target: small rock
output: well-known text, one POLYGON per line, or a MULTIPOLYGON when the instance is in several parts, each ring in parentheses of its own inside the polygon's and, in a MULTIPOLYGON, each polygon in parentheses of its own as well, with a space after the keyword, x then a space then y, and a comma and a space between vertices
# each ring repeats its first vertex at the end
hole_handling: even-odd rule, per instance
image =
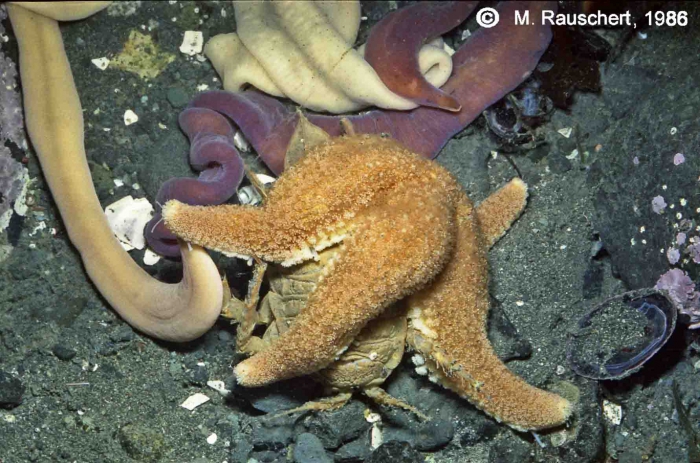
POLYGON ((293 424, 293 418, 287 417, 275 419, 274 422, 263 419, 252 422, 251 441, 256 450, 278 450, 283 448, 292 442, 293 432, 292 426, 293 424), (289 418, 287 421, 283 418, 289 418))
POLYGON ((420 423, 416 428, 416 448, 421 451, 432 451, 444 446, 453 439, 455 430, 453 424, 449 421, 438 418, 434 418, 429 421, 420 423))
POLYGON ((171 105, 176 109, 181 108, 187 105, 189 101, 189 98, 185 90, 179 87, 174 87, 169 89, 166 96, 171 105))
POLYGON ((570 160, 565 157, 561 155, 552 153, 548 158, 548 165, 551 171, 559 174, 564 173, 572 169, 572 164, 570 160))
POLYGON ((530 343, 518 332, 516 327, 512 323, 498 301, 492 300, 492 309, 489 314, 489 322, 488 337, 500 359, 505 362, 517 359, 525 359, 530 357, 532 353, 532 348, 530 343))
POLYGON ((252 406, 258 410, 268 413, 275 413, 298 407, 309 401, 318 399, 321 390, 316 383, 294 379, 292 380, 276 383, 269 386, 257 388, 246 388, 235 384, 235 379, 229 389, 237 396, 241 397, 249 401, 252 406))
POLYGON ((494 438, 500 432, 501 428, 491 420, 485 417, 474 425, 468 426, 460 439, 460 443, 462 447, 466 447, 473 446, 480 442, 486 441, 494 438))
POLYGON ((186 375, 190 383, 197 386, 204 386, 209 379, 209 375, 206 366, 200 365, 196 365, 193 369, 189 370, 186 375))
POLYGON ((138 461, 151 462, 155 462, 161 459, 165 452, 165 443, 164 436, 153 428, 143 423, 139 424, 128 424, 122 427, 118 433, 118 439, 125 452, 132 458, 138 461))
POLYGON ((454 425, 449 421, 438 417, 434 417, 429 421, 419 422, 406 412, 402 410, 397 410, 394 412, 383 413, 388 420, 384 429, 384 441, 401 441, 406 442, 413 446, 420 451, 432 451, 444 446, 450 442, 454 436, 454 425))
POLYGON ((395 441, 400 442, 404 442, 408 444, 413 447, 416 445, 416 441, 417 437, 413 429, 402 427, 397 427, 387 424, 382 428, 382 441, 385 442, 395 441))
POLYGON ((24 387, 19 379, 12 376, 0 370, 0 407, 9 408, 14 408, 22 403, 22 396, 24 392, 24 387))
POLYGON ((58 325, 62 327, 70 327, 78 317, 85 309, 88 305, 88 299, 80 296, 76 297, 68 296, 63 300, 61 304, 57 304, 51 307, 51 309, 47 311, 51 319, 57 322, 58 325))
POLYGON ((371 452, 369 440, 366 435, 365 437, 357 439, 342 446, 335 452, 335 463, 359 463, 365 461, 370 456, 371 452))
POLYGON ((234 336, 233 338, 232 334, 227 331, 223 330, 222 330, 218 332, 218 338, 222 343, 226 343, 226 344, 230 343, 234 341, 234 336))
POLYGON ((293 455, 295 463, 332 463, 333 460, 328 456, 320 439, 313 434, 309 433, 302 433, 297 438, 296 444, 293 451, 293 455))
POLYGON ((134 339, 135 335, 134 331, 129 325, 123 325, 118 328, 110 335, 110 339, 114 342, 128 342, 134 339))
MULTIPOLYGON (((425 461, 422 455, 407 443, 406 442, 390 441, 377 448, 366 461, 368 463, 424 463, 425 461)), ((505 461, 512 461, 510 460, 502 460, 505 461)))
POLYGON ((242 438, 231 443, 231 448, 230 459, 232 463, 247 463, 251 454, 253 450, 253 446, 251 442, 246 438, 242 438))
POLYGON ((102 356, 111 356, 115 354, 124 347, 116 344, 111 341, 106 341, 97 348, 97 353, 102 356))
POLYGON ((601 295, 605 276, 605 267, 603 263, 592 259, 588 261, 588 265, 583 277, 582 291, 583 297, 585 300, 593 299, 601 295))
POLYGON ((616 432, 613 438, 613 441, 615 445, 618 449, 623 449, 625 446, 626 440, 626 436, 619 432, 616 432))
POLYGON ((453 439, 455 430, 451 421, 438 416, 434 416, 428 421, 420 421, 411 413, 401 409, 395 408, 383 408, 382 414, 385 419, 384 436, 384 440, 388 442, 393 440, 406 442, 422 451, 432 451, 447 444, 453 439))
MULTIPOLYGON (((294 397, 280 393, 271 393, 268 397, 259 393, 259 391, 251 389, 251 392, 245 394, 245 398, 250 400, 251 405, 256 409, 268 413, 275 413, 294 408, 304 404, 298 402, 294 397)), ((240 391, 240 388, 235 391, 238 396, 240 391)))
POLYGON ((250 459, 245 463, 288 463, 285 457, 286 449, 282 449, 279 451, 268 451, 270 450, 259 451, 251 453, 250 459))
POLYGON ((353 401, 338 410, 310 415, 304 422, 307 431, 318 437, 321 441, 326 449, 336 449, 344 443, 353 440, 357 438, 370 427, 370 423, 368 423, 364 416, 364 404, 358 401, 353 401))
POLYGON ((618 457, 618 463, 632 463, 639 462, 644 460, 642 453, 638 450, 634 449, 630 449, 620 453, 618 457))
POLYGON ((59 359, 64 361, 68 361, 74 358, 78 354, 75 350, 64 345, 59 343, 59 344, 54 345, 52 349, 52 353, 59 359))
POLYGON ((492 446, 489 453, 488 462, 493 463, 511 462, 528 463, 532 461, 530 445, 519 436, 511 435, 505 439, 499 440, 496 444, 492 446))

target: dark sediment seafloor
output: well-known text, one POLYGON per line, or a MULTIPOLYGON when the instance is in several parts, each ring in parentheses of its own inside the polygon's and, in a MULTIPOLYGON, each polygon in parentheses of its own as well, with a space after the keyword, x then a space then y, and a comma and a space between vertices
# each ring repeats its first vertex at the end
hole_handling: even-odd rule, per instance
MULTIPOLYGON (((0 242, 13 250, 0 264, 0 406, 0 462, 50 461, 109 462, 140 461, 206 462, 285 461, 399 461, 421 461, 427 454, 437 462, 604 461, 606 453, 620 461, 685 461, 687 442, 674 410, 670 384, 675 379, 694 422, 699 414, 698 350, 687 347, 693 334, 681 330, 642 371, 618 383, 598 383, 575 376, 565 361, 566 337, 573 323, 593 305, 628 288, 650 286, 669 267, 663 250, 673 242, 677 213, 698 221, 697 179, 700 172, 700 91, 692 80, 700 67, 697 7, 687 2, 693 28, 650 28, 647 39, 633 38, 616 62, 606 66, 601 95, 578 94, 569 113, 557 111, 545 128, 546 146, 512 157, 530 187, 530 200, 524 215, 490 253, 495 320, 490 330, 498 350, 512 369, 533 384, 557 389, 566 381, 578 387, 581 413, 576 440, 558 446, 561 437, 542 434, 543 449, 530 434, 517 433, 493 421, 462 400, 413 373, 407 358, 387 383, 387 390, 435 417, 431 424, 420 424, 405 412, 381 409, 357 399, 340 411, 263 421, 262 411, 278 411, 320 396, 320 390, 302 378, 264 390, 242 390, 231 385, 235 329, 222 320, 202 339, 184 346, 156 342, 133 331, 106 306, 87 280, 75 251, 71 248, 34 157, 30 157, 31 195, 36 205, 24 219, 15 218, 0 242), (399 440, 369 455, 369 424, 363 413, 368 406, 381 414, 385 441, 399 440), (616 426, 602 415, 603 401, 622 406, 622 423, 616 426), (178 405, 197 391, 212 399, 191 413, 178 405), (660 194, 676 207, 662 215, 652 213, 651 198, 660 194), (234 393, 227 400, 205 385, 208 380, 224 380, 234 393), (577 147, 590 152, 592 167, 586 168, 578 157, 566 158, 577 147), (558 133, 557 129, 578 127, 579 143, 558 133), (671 158, 683 151, 687 162, 675 167, 671 158), (600 239, 605 251, 592 253, 600 239), (206 442, 215 433, 216 443, 206 442)), ((203 29, 206 38, 229 29, 233 12, 227 3, 144 3, 130 16, 101 15, 63 27, 64 38, 85 112, 87 149, 100 198, 105 206, 126 195, 153 198, 161 183, 172 176, 189 175, 186 138, 177 130, 177 114, 201 84, 220 86, 210 65, 179 53, 183 30, 203 29), (125 71, 98 70, 89 60, 119 53, 132 28, 156 37, 160 49, 174 54, 176 59, 151 83, 125 71), (131 108, 141 119, 125 128, 122 114, 131 108), (125 180, 118 189, 112 180, 125 180)), ((456 174, 477 202, 517 173, 503 157, 490 155, 498 146, 479 120, 445 147, 438 160, 456 174)), ((178 279, 177 264, 158 264, 153 271, 162 279, 178 279)), ((245 266, 221 259, 230 276, 248 272, 245 266)))

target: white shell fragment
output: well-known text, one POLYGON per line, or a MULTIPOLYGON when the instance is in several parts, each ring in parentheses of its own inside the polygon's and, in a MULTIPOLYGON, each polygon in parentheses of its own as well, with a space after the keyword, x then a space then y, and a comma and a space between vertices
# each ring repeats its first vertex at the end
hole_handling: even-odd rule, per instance
POLYGON ((182 43, 179 50, 186 55, 193 56, 202 52, 204 43, 203 40, 203 35, 201 31, 185 31, 182 43))
POLYGON ((616 404, 607 400, 603 400, 603 411, 604 415, 608 421, 614 425, 619 425, 622 420, 622 409, 621 405, 616 404))
POLYGON ((265 174, 257 174, 257 177, 260 182, 264 185, 266 185, 272 183, 276 181, 276 178, 270 176, 265 174))
POLYGON ((102 58, 96 58, 91 60, 91 61, 98 69, 103 70, 107 69, 108 65, 109 65, 110 61, 109 59, 105 57, 100 57, 102 58))
POLYGON ((371 427, 370 440, 370 448, 373 450, 379 447, 383 442, 383 434, 381 429, 376 423, 371 427))
MULTIPOLYGON (((23 185, 22 189, 15 201, 13 208, 16 214, 23 217, 27 214, 29 207, 26 202, 27 200, 27 193, 29 184, 34 181, 29 178, 28 171, 24 166, 22 172, 20 175, 20 180, 23 185)), ((0 225, 0 231, 2 228, 0 225)))
POLYGON ((226 397, 232 392, 226 388, 224 381, 218 380, 210 380, 212 381, 207 381, 207 386, 218 392, 221 396, 226 397))
POLYGON ((381 417, 378 413, 372 412, 369 410, 365 410, 365 413, 364 413, 366 421, 370 423, 376 423, 381 422, 381 417))
POLYGON ((124 116, 124 122, 126 126, 132 125, 133 124, 137 122, 139 118, 138 117, 136 113, 135 113, 130 109, 129 109, 125 111, 124 116))
MULTIPOLYGON (((20 216, 26 216, 28 209, 26 202, 27 189, 30 182, 27 169, 22 166, 21 171, 18 175, 18 179, 23 185, 21 191, 15 200, 14 207, 14 211, 20 216)), ((12 216, 12 209, 8 209, 4 214, 0 215, 0 232, 8 227, 12 216)), ((2 176, 1 172, 0 176, 2 176)))
POLYGON ((147 222, 152 218, 153 212, 153 207, 146 198, 135 199, 129 195, 109 205, 105 209, 106 217, 110 227, 124 249, 128 251, 134 249, 143 249, 145 245, 144 228, 147 222))
POLYGON ((150 248, 147 248, 144 253, 143 259, 143 263, 150 266, 156 264, 161 258, 161 256, 152 251, 150 248))
POLYGON ((571 127, 566 127, 568 128, 563 128, 556 131, 563 136, 568 139, 571 135, 573 130, 571 127))
POLYGON ((233 140, 234 144, 238 150, 246 152, 250 152, 250 145, 241 131, 237 131, 234 135, 233 140))
POLYGON ((212 434, 208 436, 206 440, 208 444, 212 445, 216 443, 218 439, 218 437, 216 433, 212 433, 212 434))
POLYGON ((191 411, 210 400, 208 396, 202 393, 195 393, 187 398, 180 406, 191 411))
POLYGON ((248 185, 237 190, 237 196, 240 204, 245 205, 250 205, 254 206, 262 203, 263 198, 257 190, 252 186, 248 185))

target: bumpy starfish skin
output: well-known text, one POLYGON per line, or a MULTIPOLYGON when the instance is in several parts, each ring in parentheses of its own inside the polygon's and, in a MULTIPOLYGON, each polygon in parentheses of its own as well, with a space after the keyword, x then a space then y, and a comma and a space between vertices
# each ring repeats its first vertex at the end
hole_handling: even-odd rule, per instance
POLYGON ((522 209, 526 195, 525 185, 517 180, 497 193, 502 200, 492 200, 478 214, 454 177, 438 164, 413 154, 391 139, 374 136, 341 137, 314 149, 280 177, 263 208, 230 205, 222 206, 189 206, 170 200, 162 211, 167 226, 177 235, 190 242, 233 255, 249 255, 288 265, 314 257, 315 252, 342 240, 342 248, 325 272, 294 324, 271 347, 238 364, 234 370, 240 385, 258 386, 320 370, 334 361, 366 324, 390 304, 411 294, 411 344, 425 356, 434 378, 463 395, 491 415, 519 429, 538 429, 563 423, 572 411, 568 401, 527 384, 508 371, 492 350, 485 336, 488 293, 487 246, 501 235, 522 209), (488 235, 483 238, 478 223, 483 215, 488 235))
POLYGON ((423 355, 432 380, 456 392, 490 415, 518 430, 537 430, 563 423, 571 413, 571 404, 563 398, 530 385, 508 370, 495 354, 487 337, 487 323, 489 304, 486 250, 502 236, 524 207, 527 194, 525 183, 515 179, 484 201, 475 212, 468 199, 463 198, 457 208, 457 239, 452 259, 429 287, 409 297, 409 323, 408 344, 423 355))

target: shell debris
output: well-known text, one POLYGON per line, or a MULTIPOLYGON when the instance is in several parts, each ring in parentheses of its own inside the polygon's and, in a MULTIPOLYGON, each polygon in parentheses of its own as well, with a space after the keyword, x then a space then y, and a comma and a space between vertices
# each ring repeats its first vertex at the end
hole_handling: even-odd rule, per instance
POLYGON ((135 249, 143 249, 145 245, 144 228, 153 215, 153 207, 146 198, 135 199, 129 195, 109 205, 105 209, 105 213, 110 227, 124 249, 128 251, 135 249))
POLYGON ((225 384, 224 381, 218 380, 210 380, 212 381, 207 381, 207 386, 214 390, 218 392, 221 396, 226 397, 231 394, 231 391, 227 389, 225 384))
POLYGON ((201 31, 185 31, 184 34, 182 43, 179 48, 180 52, 190 56, 193 56, 202 52, 204 43, 203 39, 203 35, 201 31))
POLYGON ((573 130, 571 127, 566 127, 568 128, 564 128, 557 130, 558 133, 564 137, 568 139, 571 135, 573 130))
POLYGON ((192 411, 196 408, 205 403, 211 400, 208 396, 202 393, 195 393, 187 398, 180 406, 190 411, 192 411))
POLYGON ((603 412, 605 417, 608 421, 614 425, 620 425, 622 420, 623 413, 621 405, 614 403, 607 400, 603 400, 603 412))
POLYGON ((124 122, 126 126, 132 125, 138 121, 138 116, 133 110, 129 109, 127 109, 124 114, 123 119, 124 117, 124 122))
POLYGON ((99 57, 101 58, 96 58, 91 60, 91 61, 97 68, 101 70, 105 70, 109 66, 110 60, 106 57, 99 57))

